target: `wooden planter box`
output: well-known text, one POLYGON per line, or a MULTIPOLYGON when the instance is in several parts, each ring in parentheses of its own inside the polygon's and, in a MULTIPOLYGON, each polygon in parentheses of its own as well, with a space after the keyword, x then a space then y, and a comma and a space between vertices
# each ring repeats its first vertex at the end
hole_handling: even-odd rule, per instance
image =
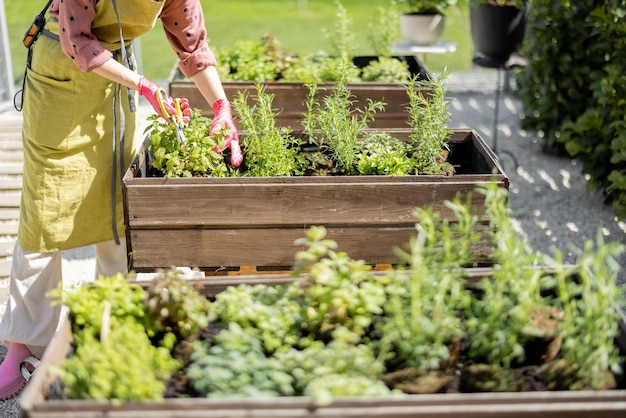
MULTIPOLYGON (((623 418, 626 414, 626 389, 599 391, 550 391, 495 393, 472 393, 417 395, 405 395, 401 397, 361 397, 339 398, 327 406, 317 407, 308 397, 284 397, 260 399, 229 399, 179 398, 160 401, 109 402, 51 399, 61 393, 55 378, 50 372, 50 366, 59 366, 65 357, 70 354, 72 339, 70 324, 66 321, 57 333, 43 356, 41 369, 33 378, 22 395, 20 403, 25 418, 54 418, 69 417, 94 418, 108 417, 125 418, 149 417, 160 418, 193 417, 228 418, 236 417, 283 418, 329 417, 338 418, 370 417, 391 418, 486 418, 623 418)), ((273 284, 284 283, 294 279, 286 275, 202 278, 204 293, 208 296, 215 295, 227 287, 243 283, 254 284, 258 283, 273 284)), ((620 322, 620 331, 616 344, 626 353, 626 324, 623 318, 620 322)), ((475 277, 483 277, 488 273, 488 269, 475 269, 475 277)))
MULTIPOLYGON (((293 264, 295 253, 303 248, 295 246, 294 241, 303 236, 305 230, 314 225, 324 225, 328 231, 328 236, 353 257, 374 264, 394 264, 399 261, 393 249, 407 243, 416 232, 412 208, 435 205, 444 218, 454 219, 450 210, 443 205, 444 201, 453 199, 457 194, 466 195, 482 184, 493 182, 508 190, 509 180, 497 162, 497 158, 477 133, 470 130, 455 130, 449 141, 450 149, 449 161, 457 167, 455 176, 328 176, 304 177, 172 178, 150 177, 146 141, 123 178, 123 188, 129 267, 139 273, 172 266, 197 267, 207 272, 224 271, 231 267, 252 266, 274 270, 284 270, 293 264)), ((392 133, 399 138, 408 137, 409 130, 398 130, 392 133)), ((474 204, 482 208, 482 194, 474 194, 474 204)), ((477 249, 477 253, 488 254, 488 249, 477 249)))
MULTIPOLYGON (((407 126, 407 114, 406 109, 409 102, 405 85, 398 83, 360 82, 356 83, 348 83, 348 87, 352 94, 355 108, 364 108, 369 98, 373 101, 383 101, 387 104, 384 112, 377 112, 375 121, 370 124, 370 128, 395 128, 407 126)), ((306 109, 305 102, 310 89, 305 84, 296 82, 270 81, 262 83, 265 87, 265 93, 274 95, 273 108, 281 111, 276 120, 276 126, 290 127, 296 130, 302 129, 301 121, 306 109)), ((193 82, 183 76, 176 65, 171 72, 168 80, 170 97, 188 98, 191 107, 199 109, 204 116, 212 117, 214 113, 193 82)), ((238 92, 245 92, 249 97, 249 103, 252 104, 256 91, 254 81, 224 81, 223 86, 228 98, 231 102, 238 96, 238 92)), ((421 63, 412 57, 402 57, 409 62, 412 73, 423 79, 429 78, 421 63)), ((335 83, 323 83, 319 85, 321 95, 332 91, 335 83)), ((364 66, 367 61, 371 61, 375 57, 361 57, 360 65, 364 66)), ((430 90, 423 88, 424 95, 428 96, 430 90)))

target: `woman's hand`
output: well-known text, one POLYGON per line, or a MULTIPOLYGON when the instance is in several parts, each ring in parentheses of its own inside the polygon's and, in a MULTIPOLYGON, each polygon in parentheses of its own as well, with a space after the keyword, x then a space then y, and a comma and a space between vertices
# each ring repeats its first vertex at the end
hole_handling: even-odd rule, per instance
POLYGON ((156 112, 163 118, 168 121, 172 120, 172 116, 176 117, 176 110, 174 100, 168 95, 160 92, 158 86, 143 76, 141 76, 138 83, 138 91, 140 95, 146 98, 156 112), (161 97, 159 100, 159 93, 161 97))
POLYGON ((214 136, 217 131, 225 131, 225 140, 223 148, 218 147, 214 150, 219 153, 223 152, 226 148, 230 148, 231 153, 230 157, 231 163, 234 167, 238 167, 242 163, 243 159, 238 136, 238 132, 233 120, 231 106, 227 99, 220 99, 215 101, 212 107, 214 112, 214 116, 212 121, 212 125, 210 131, 210 135, 214 136))

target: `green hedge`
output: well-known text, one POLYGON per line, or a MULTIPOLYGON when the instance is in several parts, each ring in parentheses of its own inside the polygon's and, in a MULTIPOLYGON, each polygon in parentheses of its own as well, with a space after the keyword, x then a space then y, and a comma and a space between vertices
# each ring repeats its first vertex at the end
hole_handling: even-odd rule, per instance
POLYGON ((523 128, 542 132, 546 152, 567 153, 583 162, 583 173, 590 175, 589 187, 601 189, 618 217, 626 219, 626 22, 626 0, 533 0, 529 12, 526 39, 523 52, 531 64, 517 74, 518 92, 524 111, 523 128))

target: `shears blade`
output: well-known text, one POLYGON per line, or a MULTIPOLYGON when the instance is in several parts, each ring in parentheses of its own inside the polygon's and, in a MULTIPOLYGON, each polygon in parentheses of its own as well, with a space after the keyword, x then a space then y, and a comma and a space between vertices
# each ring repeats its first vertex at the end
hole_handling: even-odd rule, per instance
POLYGON ((183 130, 184 123, 183 118, 182 112, 180 104, 180 99, 176 99, 174 104, 175 106, 176 114, 171 116, 165 105, 165 101, 169 100, 169 97, 163 88, 158 88, 156 92, 157 98, 161 111, 164 116, 170 116, 166 119, 169 123, 173 123, 175 127, 177 139, 182 142, 186 142, 187 140, 183 130))

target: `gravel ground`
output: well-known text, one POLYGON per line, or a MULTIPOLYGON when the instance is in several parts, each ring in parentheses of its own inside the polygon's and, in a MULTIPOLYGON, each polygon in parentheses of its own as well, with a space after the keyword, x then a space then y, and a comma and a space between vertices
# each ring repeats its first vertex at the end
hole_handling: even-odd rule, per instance
MULTIPOLYGON (((519 121, 520 103, 507 91, 508 81, 503 83, 499 103, 497 130, 497 143, 494 143, 494 128, 496 96, 496 72, 476 70, 470 73, 452 74, 448 80, 451 118, 450 126, 454 128, 472 128, 496 151, 510 180, 510 193, 509 204, 514 222, 521 233, 526 235, 535 250, 552 256, 555 249, 560 249, 564 255, 565 262, 575 262, 576 249, 580 249, 588 240, 595 241, 599 231, 606 241, 616 241, 626 245, 626 223, 616 220, 610 207, 604 205, 600 192, 587 190, 585 177, 581 173, 582 164, 578 161, 544 154, 541 149, 542 144, 536 134, 521 130, 519 121)), ((81 281, 92 276, 95 267, 93 247, 86 247, 64 253, 64 276, 81 281)), ((4 418, 20 417, 19 397, 0 403, 0 415, 4 418)), ((622 270, 618 279, 619 284, 626 285, 626 271, 622 270)), ((5 347, 0 344, 0 358, 4 357, 5 347)), ((626 253, 620 260, 620 265, 626 266, 626 253)), ((4 309, 5 301, 0 299, 0 314, 4 309)))

